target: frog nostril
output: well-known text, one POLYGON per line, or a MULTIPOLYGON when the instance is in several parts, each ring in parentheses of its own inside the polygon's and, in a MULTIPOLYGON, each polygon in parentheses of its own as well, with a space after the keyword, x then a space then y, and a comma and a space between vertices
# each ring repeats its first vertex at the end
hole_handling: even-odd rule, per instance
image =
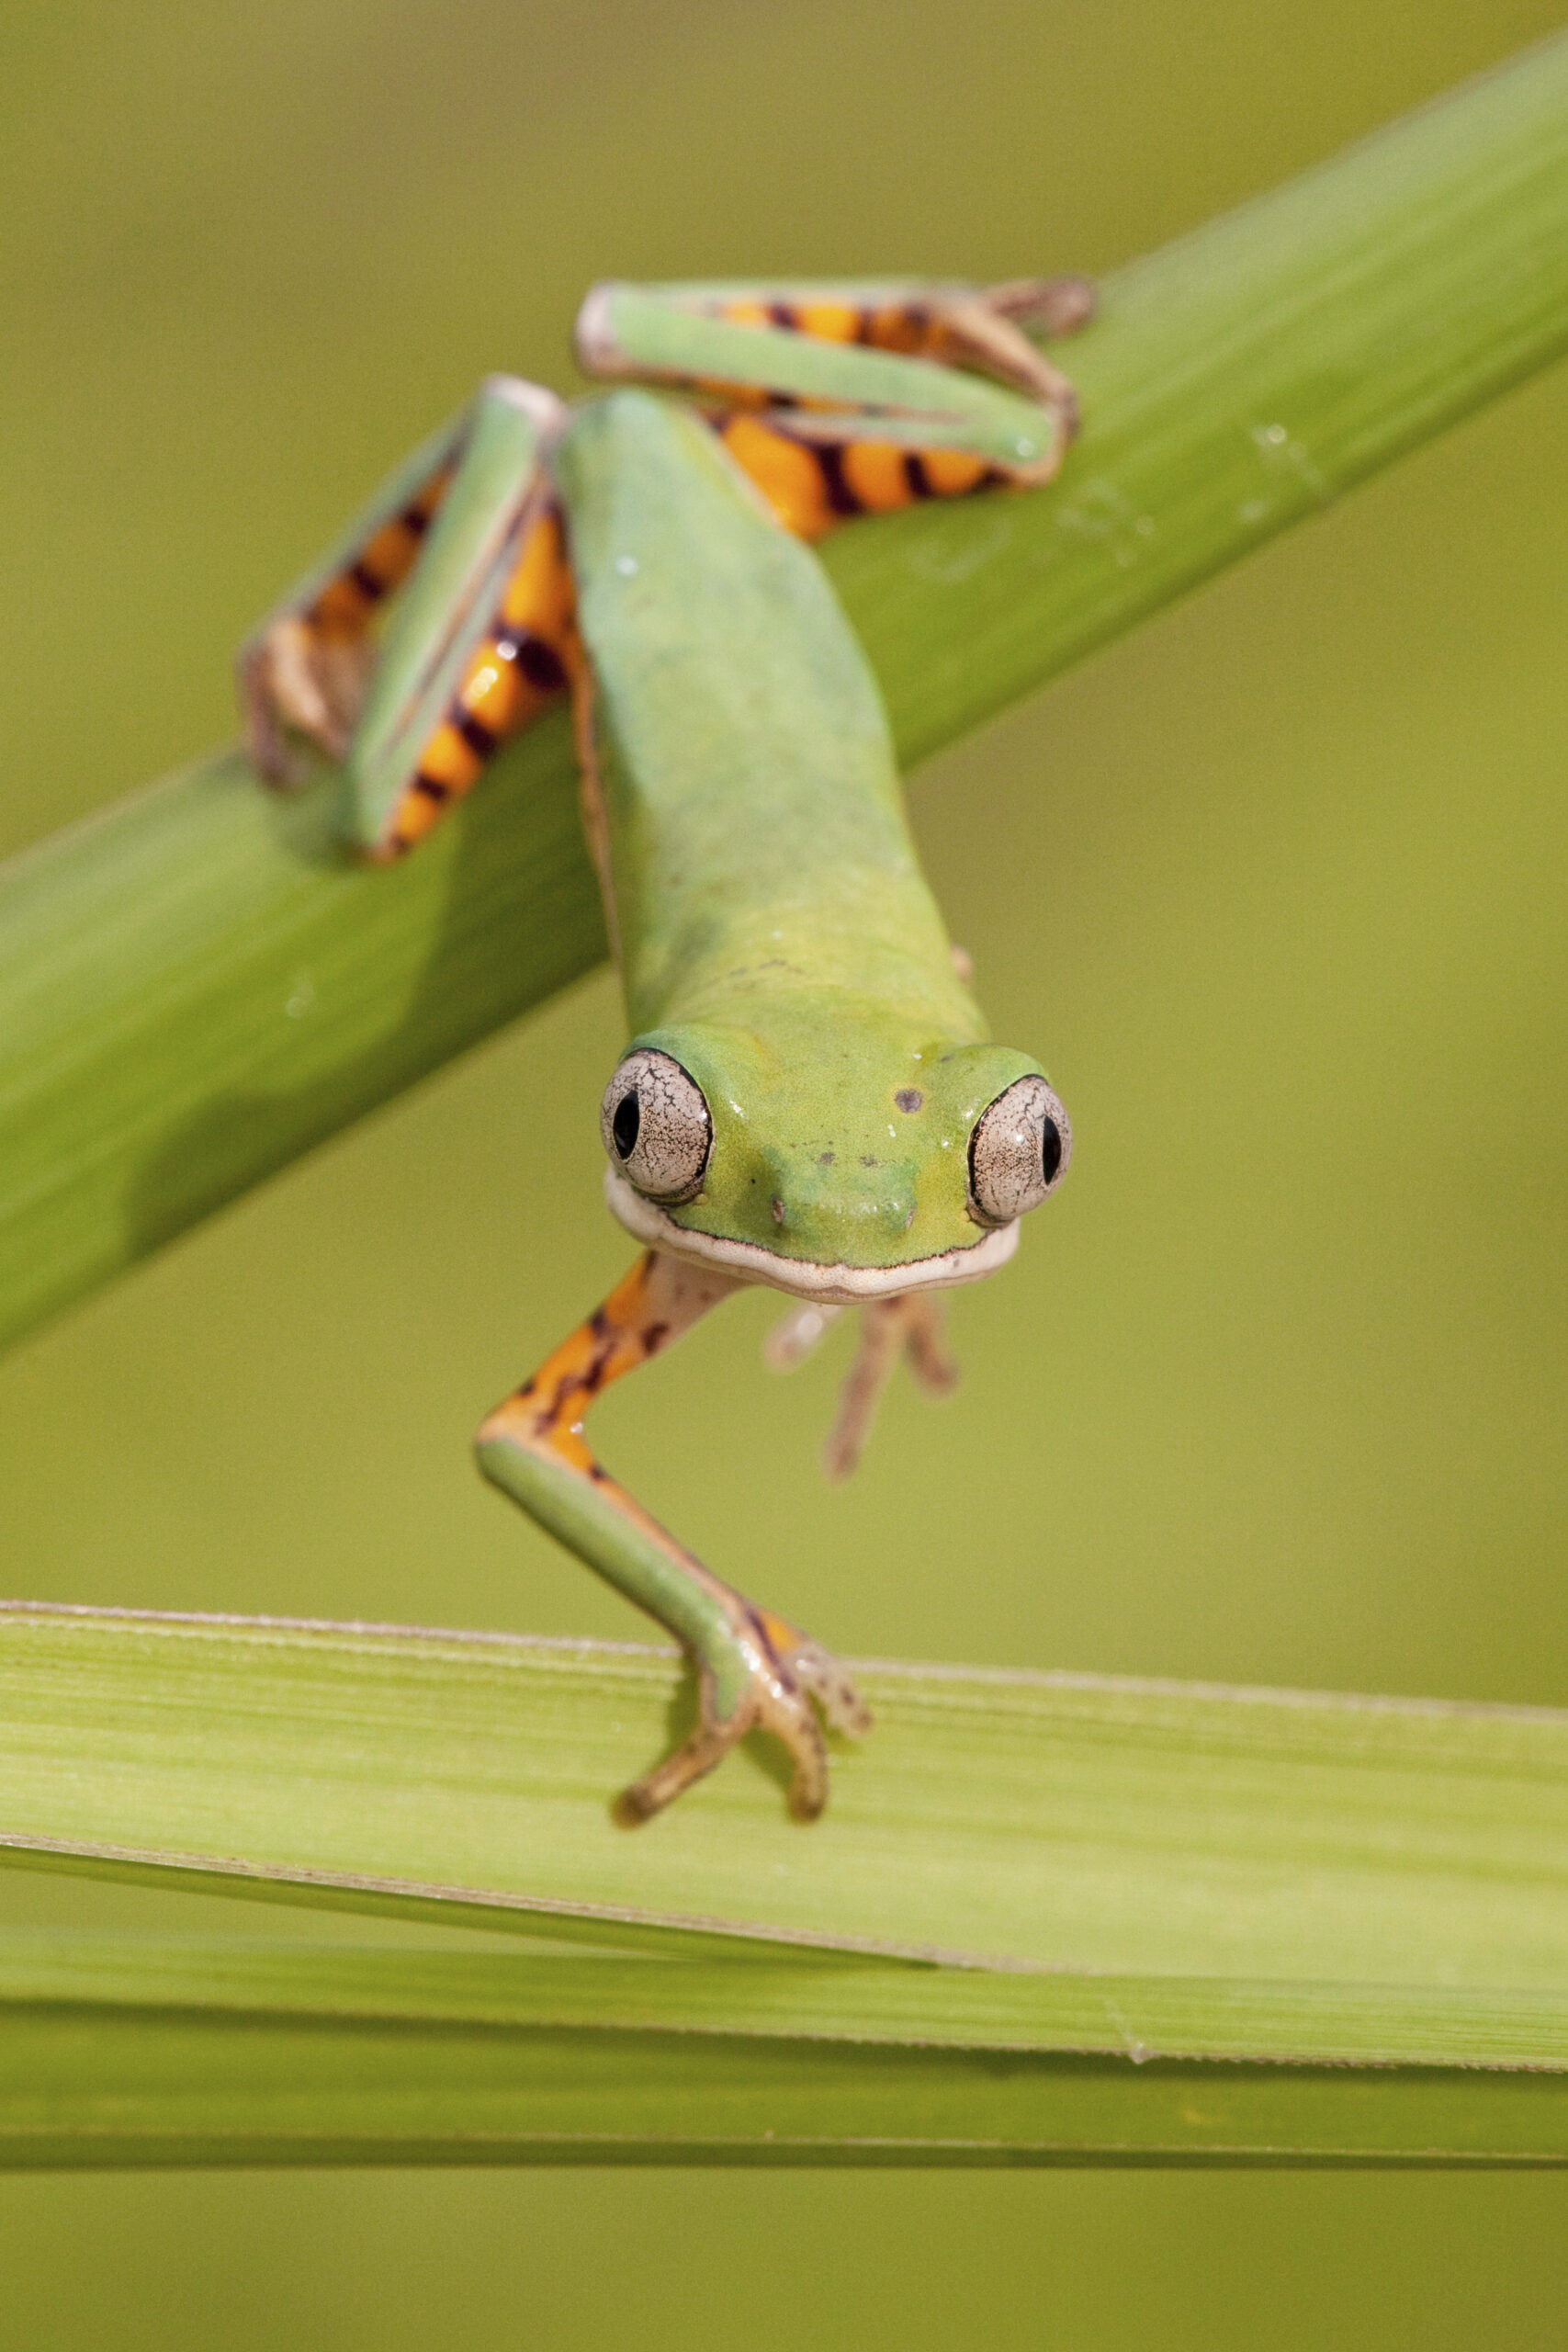
POLYGON ((898 1090, 894 1096, 895 1102, 899 1111, 908 1114, 912 1114, 919 1110, 923 1103, 923 1094, 918 1090, 910 1088, 898 1090))
POLYGON ((784 1220, 784 1206, 781 1198, 773 1196, 771 1202, 771 1209, 774 1224, 782 1226, 784 1220))

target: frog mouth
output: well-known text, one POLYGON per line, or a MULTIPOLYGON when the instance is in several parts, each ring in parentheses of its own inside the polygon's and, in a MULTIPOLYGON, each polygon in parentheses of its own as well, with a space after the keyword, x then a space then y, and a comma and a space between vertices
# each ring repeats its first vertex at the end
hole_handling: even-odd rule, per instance
POLYGON ((829 1304, 853 1305, 875 1298, 957 1284, 982 1278, 1009 1262, 1017 1249, 1019 1220, 979 1233, 976 1241, 925 1259, 883 1267, 828 1264, 788 1257, 755 1243, 711 1236, 678 1226, 665 1211, 643 1196, 613 1167, 605 1168, 605 1204, 625 1228, 647 1246, 695 1263, 724 1268, 740 1279, 755 1281, 791 1295, 829 1304))

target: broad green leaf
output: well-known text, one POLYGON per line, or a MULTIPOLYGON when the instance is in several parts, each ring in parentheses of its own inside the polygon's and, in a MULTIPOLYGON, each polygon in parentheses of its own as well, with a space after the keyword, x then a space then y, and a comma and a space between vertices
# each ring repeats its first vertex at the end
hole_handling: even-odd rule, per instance
MULTIPOLYGON (((1109 280, 1100 318, 1069 352, 1087 422, 1061 481, 1047 492, 946 505, 853 526, 828 542, 824 556, 875 662, 907 759, 929 752, 1551 359, 1568 344, 1568 38, 1562 39, 1109 280)), ((0 871, 0 1335, 14 1337, 598 962, 604 947, 596 895, 580 839, 566 728, 548 721, 502 757, 482 792, 397 871, 355 870, 334 842, 330 785, 285 806, 264 797, 234 754, 208 761, 0 871)))
POLYGON ((764 1747, 733 1760, 660 1820, 635 1833, 613 1826, 607 1801, 665 1745, 682 1682, 674 1658, 659 1651, 520 1637, 172 1617, 8 1604, 0 1609, 0 1850, 9 1859, 428 1918, 690 1951, 692 1930, 798 1946, 946 1958, 984 1967, 1568 1994, 1568 1713, 917 1667, 864 1669, 877 1729, 862 1747, 838 1754, 831 1811, 810 1830, 788 1821, 764 1747))

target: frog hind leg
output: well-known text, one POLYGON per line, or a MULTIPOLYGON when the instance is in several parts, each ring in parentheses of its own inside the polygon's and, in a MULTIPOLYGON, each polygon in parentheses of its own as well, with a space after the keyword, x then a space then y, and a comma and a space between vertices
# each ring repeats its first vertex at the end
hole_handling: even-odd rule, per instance
POLYGON ((439 668, 385 734, 355 741, 347 763, 356 834, 363 854, 381 862, 400 856, 420 841, 445 812, 476 785, 501 744, 566 693, 580 667, 573 587, 559 508, 541 479, 446 651, 439 668))
POLYGON ((287 735, 302 735, 345 766, 346 831, 361 852, 375 859, 400 854, 477 778, 497 744, 564 688, 571 602, 558 526, 541 458, 565 412, 553 394, 513 378, 490 378, 469 407, 404 462, 328 556, 282 600, 240 650, 241 696, 253 760, 269 782, 293 782, 287 735))
POLYGON ((1024 329, 1055 339, 1076 333, 1093 314, 1095 297, 1091 280, 1073 275, 1017 280, 993 286, 852 281, 841 286, 765 285, 724 292, 709 299, 714 314, 745 322, 978 370, 1005 385, 1076 416, 1076 399, 1069 380, 1046 360, 1024 329))
POLYGON ((858 282, 840 287, 594 288, 577 328, 580 358, 590 371, 615 376, 641 373, 693 390, 731 457, 786 528, 810 542, 852 517, 1005 487, 1038 485, 1054 478, 1077 422, 1073 386, 1042 356, 1017 322, 1049 321, 1061 332, 1082 322, 1093 305, 1087 280, 1024 280, 994 289, 858 282), (685 311, 683 331, 671 334, 671 315, 685 311))
POLYGON ((1016 317, 1031 315, 1028 297, 1004 288, 1014 308, 991 308, 982 288, 917 290, 907 285, 805 289, 662 287, 607 283, 592 288, 580 311, 575 338, 579 360, 588 373, 681 388, 705 404, 742 464, 791 528, 810 538, 845 516, 1002 482, 1034 486, 1054 478, 1074 429, 1077 409, 1070 387, 1022 335, 1016 317), (807 479, 815 453, 819 478, 814 488, 807 479))
POLYGON ((390 474, 333 546, 283 597, 247 637, 236 654, 237 684, 249 758, 266 782, 284 787, 301 780, 287 740, 290 733, 305 737, 333 759, 342 759, 363 700, 375 653, 370 629, 385 599, 400 587, 412 571, 447 487, 469 423, 467 411, 428 439, 390 474))
POLYGON ((480 389, 436 519, 381 636, 377 663, 344 758, 346 831, 362 854, 379 860, 399 855, 479 779, 496 747, 567 684, 562 650, 545 645, 532 623, 557 630, 563 650, 570 625, 570 595, 545 455, 566 413, 553 394, 514 378, 494 377, 480 389))
POLYGON ((650 1250, 579 1330, 485 1420, 477 1442, 483 1474, 623 1594, 673 1634, 698 1668, 699 1722, 687 1739, 619 1798, 616 1815, 626 1826, 646 1821, 716 1765, 743 1736, 759 1728, 782 1740, 793 1765, 788 1810, 800 1821, 818 1817, 828 1795, 827 1749, 816 1710, 835 1728, 856 1735, 869 1729, 870 1715, 838 1661, 781 1618, 747 1601, 682 1547, 597 1464, 581 1433, 582 1417, 601 1390, 661 1351, 739 1283, 727 1274, 650 1250))

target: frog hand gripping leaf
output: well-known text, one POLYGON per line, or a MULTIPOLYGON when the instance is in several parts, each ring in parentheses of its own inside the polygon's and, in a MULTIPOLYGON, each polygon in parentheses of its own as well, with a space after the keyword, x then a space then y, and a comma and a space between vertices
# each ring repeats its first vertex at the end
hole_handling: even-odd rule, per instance
POLYGON ((827 1801, 826 1723, 855 1734, 870 1720, 843 1668, 815 1642, 722 1583, 603 1471, 581 1433, 586 1407, 740 1284, 766 1283, 798 1302, 770 1346, 774 1363, 795 1363, 843 1306, 862 1308, 863 1336, 827 1454, 830 1472, 851 1468, 897 1355, 931 1388, 951 1383, 933 1292, 988 1273, 1013 1255, 1020 1216, 1057 1186, 1070 1152, 1067 1116, 1032 1057, 989 1042, 908 837, 886 714, 865 659, 806 541, 853 514, 1051 479, 1074 424, 1071 390, 1021 328, 1063 333, 1089 315, 1082 280, 1001 287, 598 287, 582 308, 576 345, 588 370, 684 391, 692 404, 622 389, 568 410, 545 390, 502 377, 412 458, 241 650, 240 679, 254 759, 272 781, 289 781, 289 731, 343 761, 352 839, 373 860, 406 852, 479 775, 498 742, 567 690, 575 700, 585 821, 625 990, 630 1042, 602 1101, 608 1205, 645 1252, 609 1298, 481 1428, 484 1474, 682 1643, 699 1670, 699 1722, 688 1739, 618 1801, 628 1823, 653 1815, 755 1727, 781 1738, 793 1758, 790 1811, 809 1821, 827 1801))

